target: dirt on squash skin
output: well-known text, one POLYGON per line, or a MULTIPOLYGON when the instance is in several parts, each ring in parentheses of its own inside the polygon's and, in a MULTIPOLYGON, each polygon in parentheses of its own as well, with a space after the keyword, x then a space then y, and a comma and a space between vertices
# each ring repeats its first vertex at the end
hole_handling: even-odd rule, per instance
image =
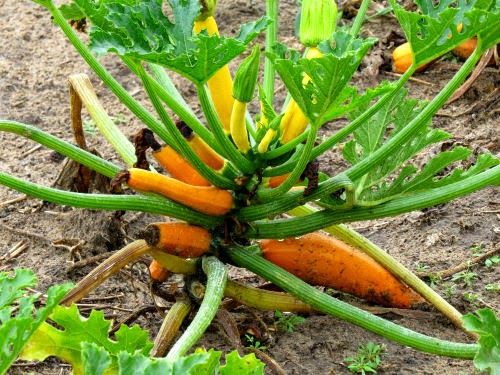
MULTIPOLYGON (((108 113, 115 118, 122 116, 125 120, 118 125, 130 139, 143 126, 96 77, 67 41, 59 28, 54 26, 47 11, 32 1, 0 1, 0 117, 33 125, 73 143, 69 119, 68 75, 87 73, 108 113)), ((162 218, 130 212, 124 214, 76 209, 45 203, 0 186, 0 272, 20 267, 33 268, 39 280, 38 290, 44 292, 50 285, 77 281, 97 265, 102 257, 139 237, 146 224, 162 218), (2 257, 19 244, 28 246, 14 258, 2 257)), ((387 346, 378 374, 477 374, 471 361, 429 355, 400 345, 339 319, 318 314, 303 314, 305 321, 295 326, 294 332, 286 332, 273 326, 273 312, 260 312, 239 306, 231 311, 243 337, 248 327, 262 334, 259 342, 267 347, 266 352, 289 374, 349 374, 344 358, 355 355, 358 345, 369 341, 387 346)), ((411 269, 416 270, 416 263, 425 267, 425 272, 437 273, 474 259, 473 248, 480 252, 498 249, 500 201, 497 189, 491 187, 446 204, 396 217, 351 224, 354 228, 411 269)), ((442 108, 434 119, 434 125, 451 133, 451 139, 422 153, 420 162, 425 163, 431 155, 455 145, 464 145, 479 153, 488 151, 498 155, 500 76, 497 68, 486 68, 473 85, 459 100, 442 108)), ((138 262, 105 282, 83 302, 89 306, 103 309, 107 317, 118 323, 139 307, 150 307, 154 302, 149 292, 148 260, 138 262)), ((64 161, 48 149, 16 135, 1 133, 0 171, 47 186, 53 185, 62 169, 64 161)), ((499 283, 498 266, 487 267, 482 262, 470 268, 476 275, 467 286, 463 278, 439 280, 436 289, 464 314, 486 306, 500 311, 500 292, 487 290, 486 285, 499 283)), ((380 39, 355 77, 361 89, 383 80, 394 80, 389 58, 391 50, 404 39, 392 16, 379 16, 368 22, 363 30, 363 36, 374 36, 380 39)), ((393 322, 425 334, 452 341, 473 342, 470 338, 436 310, 429 308, 410 312, 386 312, 383 317, 393 322)), ((459 63, 445 60, 416 75, 408 85, 412 96, 429 101, 458 69, 459 63)), ((223 35, 235 35, 239 21, 257 18, 265 13, 264 1, 219 1, 216 15, 223 35)), ((101 61, 133 96, 149 108, 139 81, 113 56, 107 56, 101 61)), ((16 362, 9 373, 70 374, 70 367, 53 358, 41 363, 16 362)), ((235 347, 222 332, 220 320, 215 320, 197 345, 229 352, 235 347)), ((298 7, 294 1, 280 1, 280 15, 283 25, 279 40, 295 47, 293 21, 298 7)), ((100 135, 86 134, 88 147, 96 149, 104 158, 124 167, 119 157, 100 135)), ((155 309, 147 308, 134 322, 149 331, 153 340, 163 320, 155 309)), ((335 173, 347 167, 336 149, 320 158, 320 171, 335 173)), ((256 285, 263 282, 247 271, 231 268, 231 278, 256 285)), ((197 108, 194 87, 181 81, 180 90, 190 104, 197 108)), ((174 276, 161 289, 171 296, 182 281, 174 276)), ((345 119, 325 125, 321 133, 328 134, 345 125, 345 119)), ((357 5, 353 3, 343 3, 346 15, 351 14, 357 5)), ((385 6, 385 2, 374 2, 372 14, 385 6)), ((352 297, 336 294, 340 298, 353 303, 352 297)), ((167 306, 171 303, 155 298, 167 306)))

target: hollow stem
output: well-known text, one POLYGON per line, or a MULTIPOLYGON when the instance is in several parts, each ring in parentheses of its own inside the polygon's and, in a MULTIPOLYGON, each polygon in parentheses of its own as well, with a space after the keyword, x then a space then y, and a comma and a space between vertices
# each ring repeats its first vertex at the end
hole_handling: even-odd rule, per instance
POLYGON ((241 284, 228 280, 226 286, 224 293, 224 296, 232 299, 241 304, 261 310, 268 310, 273 311, 275 310, 291 312, 312 312, 316 310, 295 297, 287 293, 265 290, 241 284))
POLYGON ((167 350, 171 345, 180 327, 187 316, 190 313, 192 306, 188 299, 182 299, 175 302, 165 317, 158 333, 155 339, 153 348, 150 353, 150 356, 155 357, 162 357, 167 351, 167 350))
POLYGON ((500 180, 500 165, 486 171, 457 182, 441 187, 403 197, 399 197, 375 207, 355 207, 350 210, 335 210, 327 209, 296 218, 279 219, 253 222, 245 234, 249 238, 284 238, 296 236, 319 230, 330 225, 375 219, 385 217, 394 216, 404 213, 422 209, 444 203, 454 199, 471 193, 492 184, 498 184, 500 180))
POLYGON ((194 319, 183 334, 171 349, 166 357, 169 360, 173 361, 178 359, 188 351, 198 340, 203 334, 212 321, 215 316, 222 299, 227 279, 227 270, 224 264, 214 257, 204 257, 202 261, 202 265, 207 277, 206 289, 204 298, 194 319))
POLYGON ((43 186, 14 177, 0 171, 0 184, 1 184, 28 195, 37 198, 62 205, 73 206, 71 207, 105 210, 122 210, 146 212, 168 216, 174 218, 207 228, 212 228, 218 225, 222 225, 223 217, 216 217, 200 213, 180 204, 159 196, 153 195, 123 195, 101 194, 89 194, 70 192, 43 186))
POLYGON ((63 299, 60 303, 62 305, 69 306, 73 303, 77 302, 104 282, 108 278, 117 272, 126 265, 136 260, 149 252, 150 246, 143 240, 137 240, 126 246, 112 255, 93 270, 78 283, 63 299))
POLYGON ((405 328, 350 305, 325 294, 275 265, 269 262, 250 249, 233 247, 227 249, 227 255, 238 265, 246 268, 270 281, 318 310, 352 323, 406 346, 422 351, 438 355, 460 358, 473 359, 479 349, 478 345, 451 342, 427 336, 405 328))
POLYGON ((10 132, 32 140, 78 162, 103 175, 111 178, 115 176, 122 168, 93 154, 60 139, 33 126, 13 121, 4 120, 0 120, 0 131, 10 132))

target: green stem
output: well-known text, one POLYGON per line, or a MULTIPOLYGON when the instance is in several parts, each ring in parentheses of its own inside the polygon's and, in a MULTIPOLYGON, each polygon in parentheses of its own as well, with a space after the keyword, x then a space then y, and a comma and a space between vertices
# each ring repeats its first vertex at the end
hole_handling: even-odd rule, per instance
MULTIPOLYGON (((266 31, 265 48, 266 52, 271 52, 277 40, 278 24, 278 0, 266 0, 266 14, 271 22, 268 25, 266 31)), ((272 106, 274 94, 275 70, 274 65, 270 59, 266 56, 264 63, 264 76, 263 81, 264 93, 272 106)))
POLYGON ((214 257, 204 257, 202 261, 204 270, 207 276, 207 280, 205 294, 202 302, 196 315, 188 327, 166 356, 167 360, 173 361, 178 359, 186 353, 198 340, 203 334, 214 318, 222 300, 227 278, 227 270, 224 264, 214 257))
POLYGON ((312 232, 331 225, 358 221, 371 220, 384 217, 394 216, 404 213, 422 209, 444 203, 464 195, 468 194, 492 184, 498 184, 500 180, 500 165, 486 171, 457 182, 438 188, 404 197, 400 197, 376 207, 356 207, 348 211, 336 210, 323 210, 302 217, 253 222, 245 234, 249 238, 284 238, 296 236, 312 232))
POLYGON ((111 178, 115 176, 122 168, 95 155, 45 132, 34 127, 33 126, 13 121, 4 120, 0 120, 0 131, 10 132, 32 140, 78 162, 79 163, 88 167, 103 175, 111 178))
POLYGON ((227 254, 238 266, 246 268, 273 283, 318 310, 359 326, 401 344, 421 351, 438 355, 460 358, 471 359, 478 353, 479 346, 475 344, 467 344, 451 342, 427 336, 405 328, 350 305, 325 294, 277 266, 269 262, 249 249, 232 247, 227 249, 227 254))
POLYGON ((239 170, 245 174, 253 174, 255 170, 255 167, 252 162, 243 156, 236 147, 229 139, 224 131, 224 128, 216 112, 207 90, 207 88, 203 85, 198 85, 197 88, 198 95, 202 109, 205 115, 210 128, 215 138, 219 145, 219 147, 225 150, 225 155, 239 170))
POLYGON ((295 185, 300 178, 311 158, 310 158, 316 137, 317 133, 317 128, 315 127, 310 130, 305 147, 302 149, 300 157, 291 173, 281 185, 273 189, 263 188, 257 190, 257 198, 265 202, 278 198, 289 191, 293 185, 295 185))
POLYGON ((356 16, 349 30, 349 34, 355 39, 358 35, 361 29, 363 23, 365 19, 366 13, 370 3, 370 0, 363 0, 359 8, 356 16))
POLYGON ((147 126, 161 138, 165 143, 170 144, 169 135, 161 123, 155 118, 142 106, 121 86, 92 54, 83 42, 79 38, 56 6, 52 1, 48 1, 46 6, 52 15, 56 24, 61 27, 62 30, 78 52, 91 68, 111 91, 147 126))
POLYGON ((304 196, 302 191, 296 191, 288 192, 276 199, 261 205, 254 205, 241 208, 235 216, 240 222, 250 222, 274 216, 290 210, 305 203, 322 197, 342 189, 353 189, 353 184, 345 175, 340 174, 320 184, 310 195, 304 196))
POLYGON ((197 212, 187 207, 163 197, 155 196, 131 195, 89 194, 70 192, 47 187, 36 184, 14 177, 0 171, 0 184, 4 185, 33 197, 41 199, 58 204, 81 208, 104 210, 122 210, 146 212, 156 214, 168 216, 207 228, 211 228, 222 224, 223 218, 211 216, 197 212))
MULTIPOLYGON (((165 89, 167 87, 173 86, 164 68, 158 65, 150 64, 150 67, 156 79, 157 80, 152 79, 148 74, 148 79, 154 90, 163 102, 177 114, 182 121, 183 121, 197 134, 213 149, 219 154, 224 155, 224 153, 215 140, 211 132, 206 129, 206 128, 193 113, 175 88, 165 89)), ((138 75, 138 71, 134 73, 138 75)))
POLYGON ((129 65, 133 65, 139 76, 154 107, 165 126, 171 137, 175 146, 171 146, 179 153, 204 177, 212 184, 221 188, 228 189, 233 189, 238 186, 232 181, 218 173, 204 163, 193 150, 185 138, 172 120, 163 106, 151 84, 152 80, 150 80, 145 70, 140 62, 134 64, 133 62, 129 61, 129 65))
MULTIPOLYGON (((346 225, 341 224, 339 225, 334 225, 323 228, 323 230, 331 234, 337 238, 364 252, 387 269, 398 278, 416 291, 445 315, 457 326, 463 329, 462 320, 462 314, 458 311, 430 287, 412 272, 382 249, 372 242, 346 225)), ((312 207, 306 205, 299 207, 289 212, 295 216, 302 216, 318 211, 312 207)))
MULTIPOLYGON (((345 127, 313 149, 310 160, 315 159, 340 142, 353 132, 370 118, 381 108, 405 85, 416 69, 414 68, 410 68, 395 82, 393 83, 394 88, 383 96, 373 105, 345 127)), ((263 176, 267 177, 279 175, 290 172, 293 169, 295 162, 291 160, 275 168, 270 169, 264 172, 263 176)), ((267 153, 266 159, 269 155, 273 158, 278 156, 289 150, 285 147, 289 145, 287 144, 267 153)))

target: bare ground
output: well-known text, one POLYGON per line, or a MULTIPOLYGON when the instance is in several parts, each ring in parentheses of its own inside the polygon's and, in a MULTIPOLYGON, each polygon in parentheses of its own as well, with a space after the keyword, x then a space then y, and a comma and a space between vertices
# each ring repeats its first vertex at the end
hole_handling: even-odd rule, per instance
MULTIPOLYGON (((59 29, 52 24, 48 13, 33 1, 0 1, 0 117, 33 125, 72 142, 69 117, 68 75, 87 72, 111 117, 125 116, 126 122, 119 125, 129 138, 142 126, 104 87, 67 42, 59 29)), ((0 186, 0 258, 19 243, 26 244, 27 248, 14 258, 0 261, 0 271, 23 267, 34 269, 39 279, 39 290, 44 291, 52 284, 78 281, 98 263, 74 268, 75 257, 82 260, 114 250, 138 237, 145 224, 159 218, 128 212, 118 223, 113 213, 74 209, 41 202, 0 186), (72 252, 71 247, 80 241, 84 244, 72 252)), ((348 374, 344 358, 354 355, 359 344, 370 341, 388 346, 379 374, 476 374, 472 362, 429 355, 407 348, 332 317, 312 314, 291 333, 275 330, 272 312, 256 312, 243 307, 232 311, 242 335, 250 325, 263 333, 262 344, 268 346, 266 352, 290 374, 348 374)), ((428 266, 426 271, 436 273, 474 258, 471 249, 480 245, 484 251, 498 249, 499 203, 498 189, 487 189, 438 207, 393 218, 352 224, 355 228, 410 268, 415 269, 415 263, 428 266)), ((435 125, 453 134, 452 143, 498 154, 499 102, 499 71, 488 67, 465 95, 453 104, 444 107, 434 119, 435 125)), ((17 136, 0 133, 3 146, 0 155, 0 170, 48 186, 53 184, 63 167, 63 161, 50 150, 17 136)), ((90 295, 86 303, 100 305, 108 317, 119 321, 129 313, 113 308, 133 309, 154 304, 148 290, 147 263, 140 262, 106 282, 90 295), (111 300, 99 300, 105 296, 116 296, 111 300)), ((481 263, 471 268, 477 275, 469 287, 462 281, 443 280, 437 287, 463 314, 487 306, 499 311, 500 293, 486 290, 485 285, 499 283, 498 267, 487 267, 481 263), (474 300, 465 298, 471 292, 474 300)), ((402 42, 402 34, 391 17, 376 17, 364 30, 365 35, 379 37, 379 43, 367 59, 356 79, 362 88, 384 79, 393 80, 388 57, 393 46, 402 42)), ((422 333, 453 341, 470 342, 466 335, 434 309, 416 314, 384 314, 385 318, 422 333)), ((457 70, 458 63, 446 60, 419 74, 409 85, 411 96, 430 100, 457 70)), ((232 27, 242 19, 255 18, 265 13, 264 3, 241 1, 219 3, 217 16, 223 33, 230 34, 236 32, 232 27)), ((112 74, 138 99, 144 102, 145 96, 137 79, 111 56, 102 59, 112 74)), ((41 364, 16 362, 11 374, 30 372, 39 374, 70 373, 70 369, 54 359, 41 364)), ((219 322, 215 322, 197 345, 227 351, 234 348, 221 332, 219 322)), ((293 39, 293 18, 297 9, 292 1, 283 1, 279 12, 283 23, 282 41, 289 42, 293 39)), ((87 141, 105 158, 122 165, 120 159, 99 135, 88 135, 87 141)), ((153 340, 161 322, 161 316, 153 310, 139 316, 134 322, 149 330, 153 340)), ((321 160, 324 171, 343 168, 338 155, 332 151, 321 160)), ((260 281, 247 272, 233 268, 233 277, 255 283, 260 281)), ((181 281, 175 278, 166 283, 165 290, 174 290, 181 281)), ((181 90, 189 99, 194 93, 192 87, 183 83, 181 90)), ((328 125, 324 131, 329 132, 341 125, 341 121, 328 125)), ((347 17, 350 4, 344 4, 347 17)))

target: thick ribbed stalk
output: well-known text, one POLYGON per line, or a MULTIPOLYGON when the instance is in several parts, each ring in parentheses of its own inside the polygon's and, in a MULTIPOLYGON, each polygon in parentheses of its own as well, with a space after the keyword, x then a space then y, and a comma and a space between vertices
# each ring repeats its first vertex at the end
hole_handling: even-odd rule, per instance
POLYGON ((233 189, 237 186, 234 182, 221 175, 206 165, 198 156, 190 146, 187 141, 177 128, 160 101, 152 86, 152 80, 150 80, 141 63, 134 64, 140 78, 153 105, 172 138, 171 144, 172 143, 176 145, 172 147, 181 154, 202 176, 216 186, 226 189, 233 189))
POLYGON ((290 294, 285 293, 260 289, 241 284, 228 280, 226 286, 224 293, 224 297, 231 298, 241 304, 261 310, 267 310, 274 311, 274 310, 290 312, 312 312, 316 310, 290 294))
POLYGON ((370 0, 362 0, 361 5, 358 10, 357 14, 349 30, 349 34, 355 39, 358 35, 362 25, 365 19, 365 16, 370 3, 370 0))
POLYGON ((345 175, 340 174, 319 185, 314 192, 304 197, 303 191, 292 191, 284 194, 277 199, 261 205, 255 205, 241 208, 235 215, 238 220, 246 222, 250 222, 274 216, 283 213, 309 201, 311 201, 343 189, 352 191, 354 187, 351 181, 345 176, 345 175))
MULTIPOLYGON (((266 52, 271 52, 277 41, 278 23, 278 0, 266 0, 266 16, 269 18, 270 22, 267 27, 266 31, 265 48, 266 52)), ((274 65, 270 59, 266 57, 264 63, 264 75, 263 82, 264 92, 271 106, 273 102, 274 92, 275 70, 274 65)))
POLYGON ((479 348, 478 345, 451 342, 427 336, 405 328, 357 308, 323 293, 263 258, 251 249, 234 247, 226 250, 229 257, 238 265, 246 268, 270 281, 318 310, 352 323, 406 346, 422 351, 438 355, 460 358, 471 359, 475 356, 479 348))
POLYGON ((245 235, 249 238, 285 238, 304 234, 321 229, 330 225, 368 220, 397 215, 441 204, 468 194, 492 184, 500 184, 500 165, 486 171, 458 182, 405 197, 399 197, 375 207, 356 207, 350 210, 324 210, 297 218, 280 219, 254 222, 249 228, 245 235))
POLYGON ((214 257, 205 257, 202 262, 203 268, 207 276, 207 281, 205 293, 203 300, 195 317, 184 333, 174 345, 171 349, 166 357, 169 360, 173 361, 178 359, 188 351, 198 340, 203 334, 212 321, 215 316, 222 299, 227 279, 227 270, 224 264, 214 257))
POLYGON ((93 154, 60 139, 35 127, 14 121, 0 120, 0 131, 10 132, 32 140, 78 162, 103 175, 111 178, 115 176, 122 168, 93 154))
POLYGON ((111 91, 145 124, 162 139, 165 143, 170 144, 170 138, 168 133, 162 124, 155 118, 128 93, 123 87, 104 67, 94 56, 83 42, 79 38, 52 0, 50 0, 43 4, 50 12, 53 17, 56 24, 60 26, 62 30, 78 52, 91 68, 111 91))
POLYGON ((91 194, 79 193, 64 191, 39 185, 14 177, 0 171, 0 184, 1 184, 33 197, 41 199, 58 204, 81 208, 104 210, 122 210, 146 212, 168 216, 174 218, 207 228, 212 228, 223 223, 223 218, 211 216, 197 212, 187 207, 162 197, 155 196, 131 195, 91 194))
POLYGON ((136 260, 149 252, 150 246, 143 240, 137 240, 118 251, 108 258, 81 280, 63 299, 60 303, 62 305, 68 306, 78 301, 100 285, 108 278, 115 273, 128 264, 136 260))
POLYGON ((153 348, 151 349, 150 356, 155 357, 162 357, 170 346, 184 320, 191 310, 191 303, 187 300, 179 300, 174 303, 165 317, 158 333, 155 339, 153 348))

